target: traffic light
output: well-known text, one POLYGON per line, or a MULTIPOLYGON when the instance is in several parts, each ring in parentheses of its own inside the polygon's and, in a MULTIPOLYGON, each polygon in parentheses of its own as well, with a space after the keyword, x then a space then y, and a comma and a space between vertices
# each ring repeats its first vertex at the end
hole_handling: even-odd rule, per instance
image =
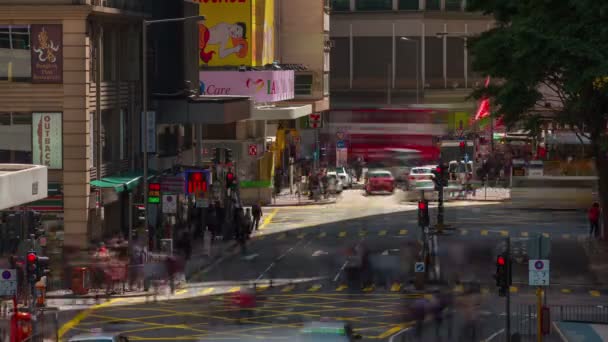
POLYGON ((214 164, 220 164, 221 162, 221 153, 220 148, 214 148, 213 151, 213 156, 214 154, 213 160, 212 160, 214 164))
POLYGON ((459 144, 459 146, 461 154, 465 154, 466 150, 466 142, 464 141, 460 141, 459 144))
POLYGON ((31 251, 27 253, 26 258, 26 267, 27 277, 31 282, 35 282, 37 279, 37 263, 38 259, 37 254, 33 251, 31 251))
POLYGON ((323 147, 321 147, 320 150, 320 159, 326 159, 327 157, 327 148, 323 147))
POLYGON ((226 175, 226 188, 228 189, 233 188, 236 182, 236 178, 235 174, 231 171, 229 171, 226 175))
POLYGON ((420 227, 425 227, 429 226, 430 222, 428 205, 428 201, 426 200, 420 200, 418 203, 418 222, 420 227))
POLYGON ((499 255, 496 260, 496 272, 495 277, 496 281, 496 285, 499 289, 499 296, 506 296, 508 290, 511 284, 511 269, 510 265, 511 265, 510 261, 507 256, 503 255, 499 255))
POLYGON ((225 149, 225 163, 232 163, 233 160, 232 151, 231 149, 225 149))
POLYGON ((143 227, 145 223, 145 217, 146 213, 144 205, 134 205, 133 208, 134 212, 133 216, 134 220, 134 226, 137 227, 143 227))

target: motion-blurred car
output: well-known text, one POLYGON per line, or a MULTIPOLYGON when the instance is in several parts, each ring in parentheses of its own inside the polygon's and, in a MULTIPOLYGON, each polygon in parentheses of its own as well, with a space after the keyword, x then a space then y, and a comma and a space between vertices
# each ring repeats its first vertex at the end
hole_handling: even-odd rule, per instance
POLYGON ((77 335, 69 339, 68 342, 129 342, 127 337, 119 333, 99 332, 84 334, 77 335))
POLYGON ((424 166, 420 167, 415 167, 411 169, 408 177, 407 190, 417 190, 421 189, 430 188, 434 189, 433 174, 432 175, 433 166, 424 166))
POLYGON ((372 194, 378 192, 388 192, 393 193, 395 189, 395 180, 393 176, 389 171, 383 170, 376 170, 368 172, 366 183, 365 189, 367 195, 372 194))
MULTIPOLYGON (((335 187, 335 191, 336 193, 340 193, 342 192, 344 187, 343 183, 339 177, 338 176, 336 172, 332 172, 332 171, 326 173, 329 178, 334 180, 335 187)), ((331 188, 330 191, 332 190, 331 188)))
POLYGON ((352 186, 352 178, 349 172, 343 167, 337 167, 335 172, 338 176, 342 182, 344 187, 347 188, 351 188, 352 186))

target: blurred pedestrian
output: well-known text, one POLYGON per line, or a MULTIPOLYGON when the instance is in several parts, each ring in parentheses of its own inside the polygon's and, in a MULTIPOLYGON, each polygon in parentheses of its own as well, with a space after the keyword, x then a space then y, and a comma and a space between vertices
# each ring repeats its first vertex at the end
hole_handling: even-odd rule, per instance
POLYGON ((178 266, 177 259, 173 256, 167 256, 166 263, 167 273, 169 278, 169 282, 171 293, 172 294, 174 294, 176 285, 175 286, 176 275, 177 277, 178 266))
POLYGON ((248 207, 245 211, 243 223, 244 227, 246 231, 247 239, 249 239, 249 237, 253 230, 253 221, 251 211, 250 207, 249 209, 248 207))
POLYGON ((418 340, 422 340, 423 331, 427 308, 428 303, 425 298, 420 298, 412 303, 411 310, 411 317, 415 322, 415 335, 418 340))
POLYGON ((590 237, 598 237, 599 235, 599 223, 600 211, 600 207, 598 202, 594 202, 590 209, 588 211, 588 217, 590 225, 590 231, 589 233, 590 237))
POLYGON ((259 228, 259 224, 260 220, 263 215, 262 209, 261 206, 261 201, 260 201, 252 206, 253 225, 254 230, 258 230, 259 228))

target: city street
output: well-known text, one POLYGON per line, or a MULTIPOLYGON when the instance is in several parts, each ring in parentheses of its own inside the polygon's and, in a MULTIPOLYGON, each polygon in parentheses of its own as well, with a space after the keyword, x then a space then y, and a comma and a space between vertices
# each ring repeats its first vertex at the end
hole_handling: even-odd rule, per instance
MULTIPOLYGON (((427 283, 424 291, 415 291, 412 283, 414 258, 419 232, 416 215, 416 203, 400 203, 398 194, 391 196, 363 196, 361 190, 350 190, 343 193, 337 203, 318 206, 265 208, 261 229, 253 235, 244 254, 227 255, 199 273, 187 286, 172 296, 161 295, 158 302, 137 298, 116 300, 80 316, 66 337, 95 327, 124 332, 133 340, 163 341, 272 340, 288 340, 302 323, 328 318, 349 322, 365 340, 385 340, 413 323, 404 316, 408 306, 417 298, 428 296, 434 289, 460 289, 452 282, 457 278, 465 283, 480 282, 483 305, 479 308, 483 323, 482 337, 499 336, 504 328, 505 311, 503 298, 498 297, 494 279, 495 259, 506 237, 522 239, 540 233, 551 238, 551 285, 547 292, 548 304, 596 304, 603 301, 608 289, 597 283, 591 274, 584 248, 587 230, 583 213, 571 211, 530 211, 510 209, 500 202, 451 202, 446 204, 446 222, 455 228, 438 237, 436 251, 439 262, 434 266, 442 281, 427 283), (374 273, 372 283, 362 289, 348 287, 345 273, 346 249, 361 243, 371 252, 372 266, 380 265, 374 273), (258 294, 257 308, 239 323, 238 312, 229 294, 254 283, 258 294), (396 269, 390 267, 390 256, 397 256, 396 269)), ((535 289, 527 286, 528 271, 526 262, 514 266, 514 285, 511 290, 514 307, 533 303, 535 289)), ((461 323, 458 312, 455 319, 456 331, 461 323)), ((71 313, 63 318, 63 323, 74 317, 71 313)), ((435 211, 432 207, 431 216, 434 222, 435 211)))

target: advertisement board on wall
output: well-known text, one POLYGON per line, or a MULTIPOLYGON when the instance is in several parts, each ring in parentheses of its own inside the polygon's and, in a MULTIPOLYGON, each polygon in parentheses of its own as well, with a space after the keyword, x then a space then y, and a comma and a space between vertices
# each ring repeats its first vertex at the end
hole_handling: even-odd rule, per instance
POLYGON ((264 65, 273 63, 275 59, 275 41, 275 34, 274 11, 275 11, 274 0, 254 0, 255 2, 253 19, 254 18, 253 26, 254 30, 253 55, 253 65, 264 65))
POLYGON ((63 39, 62 25, 58 24, 33 24, 30 28, 32 83, 63 83, 63 39))
POLYGON ((255 102, 274 102, 288 100, 294 98, 294 71, 290 70, 282 70, 280 71, 249 71, 245 72, 227 71, 202 71, 199 73, 200 89, 202 95, 236 95, 251 96, 255 102))
POLYGON ((205 22, 199 25, 199 65, 219 66, 234 65, 232 66, 248 65, 252 65, 252 38, 253 34, 252 25, 252 0, 219 1, 207 0, 198 0, 199 3, 200 15, 205 16, 205 22))
POLYGON ((32 152, 33 164, 45 165, 50 169, 62 169, 62 119, 62 113, 32 113, 32 152))

